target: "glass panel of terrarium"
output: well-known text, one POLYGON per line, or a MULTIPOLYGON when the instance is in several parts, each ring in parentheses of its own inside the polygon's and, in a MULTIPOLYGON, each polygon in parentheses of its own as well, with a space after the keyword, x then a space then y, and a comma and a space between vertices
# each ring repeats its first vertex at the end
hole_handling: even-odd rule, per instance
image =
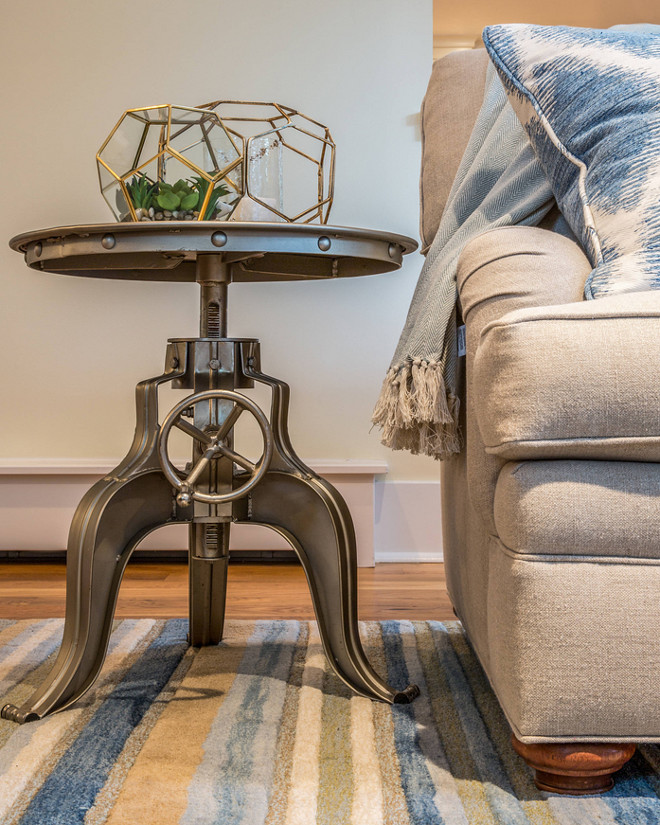
POLYGON ((172 128, 175 129, 177 125, 183 125, 200 122, 200 110, 194 107, 176 106, 172 105, 171 108, 171 120, 172 128))
MULTIPOLYGON (((241 163, 229 172, 221 177, 218 182, 223 184, 228 188, 229 192, 233 194, 236 199, 243 195, 243 164, 241 163)), ((230 201, 234 198, 227 197, 224 200, 230 201)))
POLYGON ((169 118, 169 113, 170 109, 169 105, 158 106, 150 107, 140 110, 138 114, 149 122, 160 123, 167 123, 169 118))
POLYGON ((281 215, 282 209, 283 182, 282 177, 282 144, 278 131, 251 138, 246 143, 246 192, 236 209, 231 219, 244 222, 262 221, 275 222, 283 220, 281 215))
POLYGON ((240 141, 234 143, 216 117, 210 113, 199 118, 194 124, 173 127, 171 131, 169 147, 177 152, 196 168, 201 169, 211 177, 218 179, 233 165, 241 158, 240 141))
MULTIPOLYGON (((201 125, 204 133, 203 156, 204 168, 217 179, 221 176, 239 160, 243 150, 241 137, 230 135, 220 123, 217 121, 201 125)), ((241 178, 234 173, 232 177, 238 182, 241 178)))
POLYGON ((291 123, 302 131, 308 132, 314 137, 321 139, 325 138, 327 133, 326 127, 301 113, 294 112, 290 114, 291 123))
POLYGON ((320 212, 318 204, 320 199, 319 175, 321 155, 324 143, 318 139, 304 133, 293 125, 282 130, 282 173, 285 182, 283 204, 283 210, 289 219, 301 222, 320 221, 320 212))
MULTIPOLYGON (((290 143, 318 160, 321 172, 318 194, 319 201, 323 203, 321 210, 322 219, 327 220, 330 207, 331 187, 335 148, 328 130, 325 126, 300 113, 291 114, 291 123, 300 130, 300 134, 292 135, 290 143), (312 139, 305 138, 305 134, 311 135, 312 139)), ((302 220, 308 220, 310 216, 306 215, 302 220)))
POLYGON ((162 172, 158 182, 164 182, 172 186, 176 185, 180 181, 192 181, 193 177, 199 174, 201 170, 195 165, 189 165, 183 162, 177 157, 168 152, 165 152, 163 162, 162 172))
POLYGON ((145 135, 142 136, 140 143, 135 146, 135 154, 132 161, 132 168, 136 169, 151 161, 164 151, 167 132, 166 125, 160 122, 150 123, 145 135))
POLYGON ((200 114, 198 110, 192 110, 179 107, 172 107, 171 112, 171 119, 168 137, 168 145, 176 151, 183 153, 194 149, 199 143, 202 136, 199 127, 199 122, 207 117, 200 114))
POLYGON ((119 183, 114 176, 109 173, 100 163, 97 163, 101 192, 112 212, 115 219, 119 221, 130 219, 130 210, 122 191, 119 183))
POLYGON ((108 140, 106 145, 99 153, 99 157, 121 178, 134 168, 134 162, 137 150, 149 129, 147 125, 143 120, 126 113, 108 140))
POLYGON ((281 126, 288 122, 286 117, 278 107, 269 103, 245 103, 234 101, 222 101, 212 108, 229 129, 233 129, 247 138, 281 126))
POLYGON ((153 218, 155 213, 155 205, 156 183, 159 178, 159 173, 162 167, 162 158, 155 157, 145 164, 137 171, 132 171, 123 179, 138 220, 145 218, 153 218), (154 213, 150 213, 150 208, 154 208, 154 213))
POLYGON ((332 205, 333 189, 332 191, 333 183, 334 147, 326 145, 322 168, 321 187, 321 198, 323 202, 322 209, 322 222, 327 222, 332 205))

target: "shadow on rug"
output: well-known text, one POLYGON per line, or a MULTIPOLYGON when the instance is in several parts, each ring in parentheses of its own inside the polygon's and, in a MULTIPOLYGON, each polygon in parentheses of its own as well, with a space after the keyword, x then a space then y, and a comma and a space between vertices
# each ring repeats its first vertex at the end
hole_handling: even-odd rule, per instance
MULTIPOLYGON (((229 622, 223 644, 194 651, 186 645, 187 620, 166 621, 128 620, 117 622, 102 675, 87 695, 69 710, 23 727, 0 719, 0 823, 27 825, 175 825, 306 825, 525 825, 635 825, 660 823, 660 748, 644 745, 617 778, 614 790, 600 797, 571 798, 544 794, 535 788, 530 770, 511 748, 507 724, 458 623, 388 621, 362 624, 363 642, 373 664, 397 688, 416 682, 423 694, 410 706, 390 706, 353 696, 328 670, 314 622, 229 622)), ((62 620, 0 622, 0 702, 21 705, 47 673, 62 635, 62 620)))

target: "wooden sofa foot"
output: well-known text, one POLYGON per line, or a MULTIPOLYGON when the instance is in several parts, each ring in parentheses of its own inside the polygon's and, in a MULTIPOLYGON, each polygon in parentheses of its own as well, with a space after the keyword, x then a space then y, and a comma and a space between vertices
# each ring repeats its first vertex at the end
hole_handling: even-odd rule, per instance
POLYGON ((525 744, 521 742, 512 734, 512 743, 515 750, 535 771, 535 784, 541 790, 552 793, 576 795, 597 794, 610 790, 614 786, 613 774, 624 766, 632 757, 637 747, 633 744, 603 743, 561 743, 525 744))

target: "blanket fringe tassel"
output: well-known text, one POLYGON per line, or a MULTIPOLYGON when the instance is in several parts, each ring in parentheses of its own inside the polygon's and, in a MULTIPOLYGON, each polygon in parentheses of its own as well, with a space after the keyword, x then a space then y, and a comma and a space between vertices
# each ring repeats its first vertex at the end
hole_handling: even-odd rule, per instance
POLYGON ((440 362, 423 360, 418 358, 397 367, 390 368, 383 383, 381 393, 372 417, 373 423, 382 429, 382 443, 394 450, 407 450, 414 454, 425 454, 441 461, 460 451, 462 446, 458 426, 459 398, 446 390, 440 362))

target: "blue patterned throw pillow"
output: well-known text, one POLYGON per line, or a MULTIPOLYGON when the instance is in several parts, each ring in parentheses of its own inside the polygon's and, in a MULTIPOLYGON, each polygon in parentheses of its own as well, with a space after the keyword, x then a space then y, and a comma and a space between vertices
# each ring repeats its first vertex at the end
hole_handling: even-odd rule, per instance
POLYGON ((567 222, 580 240, 594 268, 585 285, 585 297, 592 298, 609 294, 660 288, 660 26, 623 27, 619 29, 599 30, 515 24, 490 26, 485 29, 483 39, 517 114, 527 132, 567 222))

